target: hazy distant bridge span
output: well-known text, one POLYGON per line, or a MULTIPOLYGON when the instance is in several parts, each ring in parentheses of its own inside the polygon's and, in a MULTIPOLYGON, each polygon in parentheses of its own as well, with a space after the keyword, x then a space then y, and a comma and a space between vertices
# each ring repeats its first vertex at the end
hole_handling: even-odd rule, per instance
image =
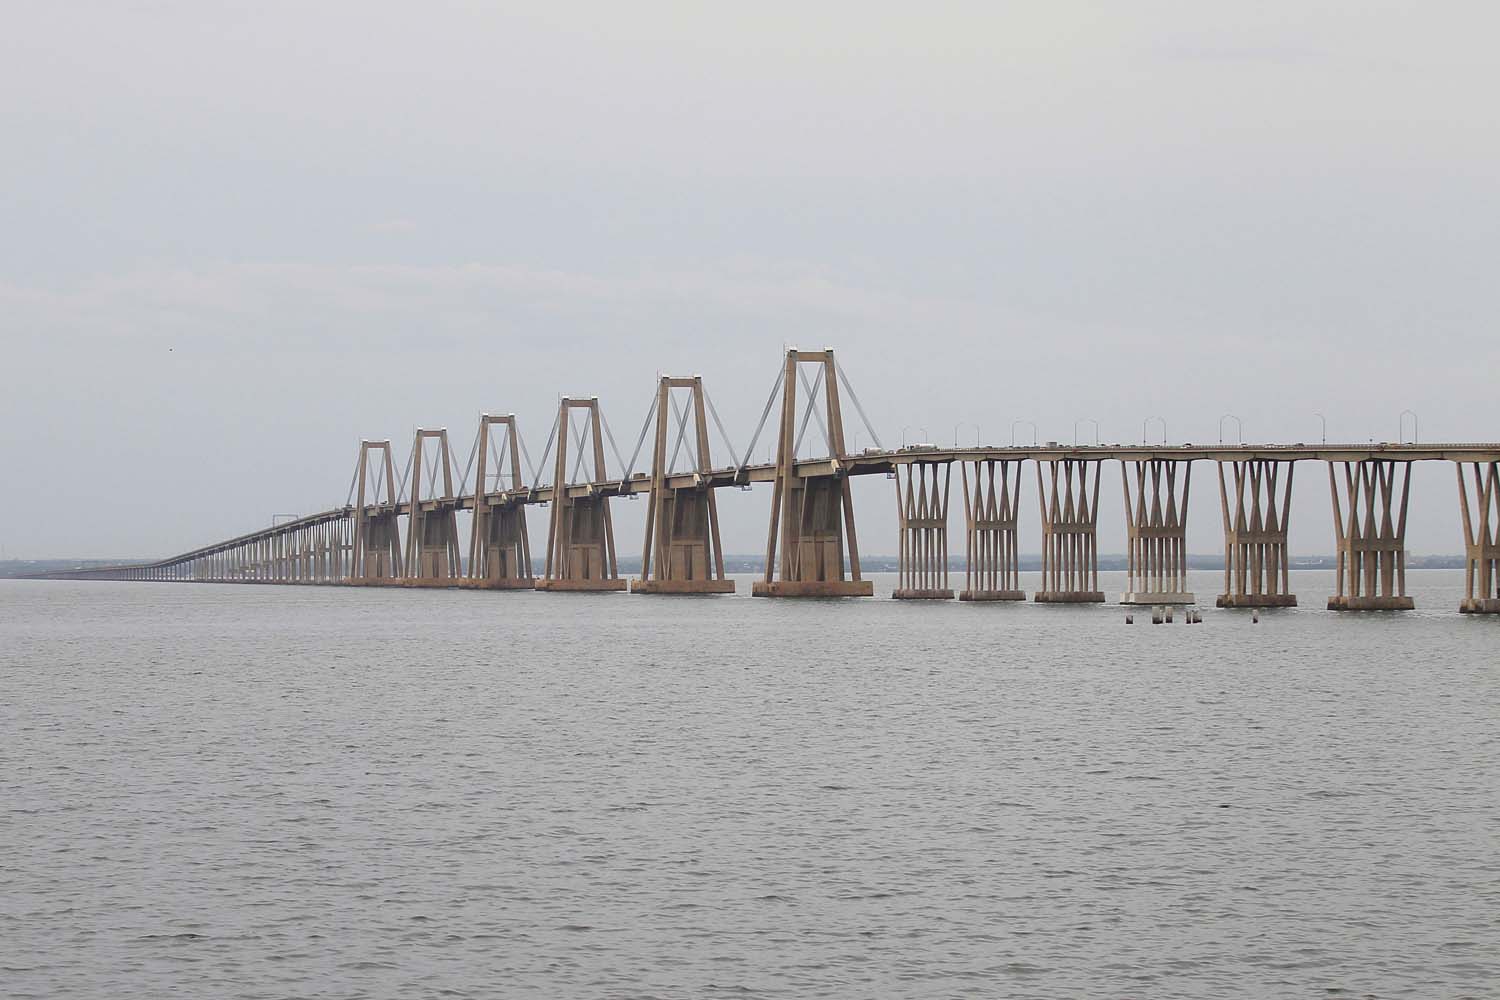
MULTIPOLYGON (((1184 604, 1197 599, 1187 590, 1186 513, 1194 462, 1215 463, 1225 542, 1223 607, 1293 606, 1287 545, 1291 484, 1297 462, 1325 464, 1335 516, 1339 582, 1330 609, 1402 609, 1413 607, 1405 586, 1405 532, 1411 462, 1443 461, 1455 466, 1467 562, 1462 612, 1500 614, 1500 443, 1265 444, 960 447, 846 448, 839 385, 853 392, 830 351, 789 351, 754 436, 739 465, 712 461, 708 417, 729 443, 700 379, 662 377, 630 463, 621 456, 596 399, 562 399, 541 464, 556 456, 552 480, 544 485, 511 416, 484 415, 467 465, 458 481, 446 430, 419 430, 399 481, 391 441, 363 441, 347 504, 150 563, 110 566, 44 575, 55 578, 566 590, 621 590, 609 500, 639 494, 649 499, 641 575, 628 589, 650 593, 721 593, 735 589, 724 573, 715 497, 718 489, 768 483, 772 488, 765 571, 753 591, 764 596, 869 596, 874 589, 861 573, 849 478, 880 473, 895 478, 900 526, 900 599, 949 599, 948 519, 956 464, 962 505, 966 564, 963 601, 1019 601, 1019 535, 1023 492, 1034 492, 1043 550, 1042 587, 1032 597, 1041 602, 1099 603, 1097 521, 1104 462, 1120 463, 1128 539, 1127 604, 1184 604), (525 508, 537 504, 550 508, 543 574, 534 575, 525 508), (774 462, 747 462, 780 399, 774 462), (456 515, 472 513, 465 560, 456 515), (627 476, 606 475, 606 440, 627 476), (649 435, 649 466, 633 471, 649 435)), ((872 440, 879 439, 853 398, 872 440)))

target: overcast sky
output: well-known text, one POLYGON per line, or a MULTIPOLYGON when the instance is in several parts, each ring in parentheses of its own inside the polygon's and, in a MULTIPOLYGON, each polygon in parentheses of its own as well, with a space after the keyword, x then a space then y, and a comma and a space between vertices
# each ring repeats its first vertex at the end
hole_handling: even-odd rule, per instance
MULTIPOLYGON (((1164 416, 1171 441, 1217 441, 1220 415, 1235 413, 1253 441, 1317 441, 1324 412, 1330 440, 1396 439, 1402 409, 1417 411, 1424 440, 1497 439, 1500 194, 1498 7, 1484 3, 1036 3, 468 4, 112 2, 10 3, 0 44, 0 450, 5 470, 0 539, 9 557, 158 557, 344 501, 359 439, 393 437, 404 454, 415 426, 448 426, 463 460, 480 410, 516 413, 534 456, 541 451, 560 393, 598 395, 618 437, 634 440, 657 372, 700 375, 743 450, 787 345, 834 346, 886 444, 919 438, 1009 443, 1012 420, 1035 420, 1042 439, 1072 440, 1075 419, 1099 420, 1104 441, 1140 441, 1145 416, 1164 416)), ((1417 553, 1462 550, 1452 468, 1419 468, 1408 544, 1417 553)), ((1325 469, 1300 468, 1292 547, 1303 555, 1333 550, 1325 469)), ((856 487, 863 551, 896 551, 891 484, 874 476, 856 487)), ((734 553, 763 550, 769 490, 724 497, 725 547, 734 553)), ((1190 548, 1219 550, 1217 486, 1206 463, 1194 482, 1190 548)), ((1118 471, 1105 478, 1102 549, 1124 549, 1118 471)), ((619 505, 620 550, 639 548, 639 505, 619 505)), ((1034 493, 1023 501, 1022 551, 1039 551, 1034 493)))

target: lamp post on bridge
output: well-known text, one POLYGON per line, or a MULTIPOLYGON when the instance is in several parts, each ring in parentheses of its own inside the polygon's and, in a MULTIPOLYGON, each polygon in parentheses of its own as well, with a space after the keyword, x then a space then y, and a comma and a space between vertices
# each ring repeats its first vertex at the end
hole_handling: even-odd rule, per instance
POLYGON ((1238 440, 1241 445, 1243 445, 1243 428, 1242 421, 1237 415, 1226 413, 1219 418, 1219 443, 1221 446, 1224 442, 1224 421, 1228 419, 1234 420, 1236 424, 1238 440))
POLYGON ((1321 426, 1321 442, 1326 445, 1327 441, 1327 424, 1325 415, 1323 413, 1315 411, 1313 414, 1319 418, 1321 426))
POLYGON ((1412 420, 1412 438, 1411 443, 1415 444, 1418 443, 1419 437, 1418 417, 1416 413, 1409 409, 1402 410, 1398 418, 1399 422, 1398 431, 1398 443, 1405 443, 1405 417, 1410 416, 1412 420))
POLYGON ((903 448, 908 447, 907 436, 907 430, 914 429, 920 430, 924 439, 929 436, 926 428, 918 425, 905 425, 902 430, 902 436, 903 448))
POLYGON ((1159 415, 1147 417, 1143 422, 1142 441, 1143 445, 1147 443, 1148 431, 1149 424, 1153 421, 1159 422, 1161 426, 1161 444, 1166 446, 1167 438, 1167 424, 1165 418, 1159 415))
POLYGON ((1080 423, 1089 423, 1093 425, 1095 439, 1094 443, 1097 447, 1100 442, 1099 437, 1100 425, 1098 421, 1092 418, 1079 418, 1074 421, 1073 427, 1074 445, 1078 447, 1078 427, 1080 423))
POLYGON ((1036 422, 1022 419, 1017 419, 1012 421, 1011 426, 1011 447, 1016 447, 1015 436, 1015 430, 1017 425, 1029 425, 1033 431, 1033 441, 1032 446, 1035 447, 1037 443, 1037 427, 1036 422))

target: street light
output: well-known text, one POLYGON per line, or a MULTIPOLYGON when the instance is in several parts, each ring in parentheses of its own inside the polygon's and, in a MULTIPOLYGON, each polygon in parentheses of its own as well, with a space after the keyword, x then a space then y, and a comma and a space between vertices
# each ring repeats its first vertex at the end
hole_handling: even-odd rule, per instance
POLYGON ((1411 416, 1413 430, 1411 443, 1416 444, 1419 438, 1418 417, 1416 413, 1410 409, 1402 410, 1399 417, 1398 440, 1399 443, 1405 443, 1404 439, 1405 417, 1411 416))
POLYGON ((1012 420, 1011 427, 1011 447, 1015 447, 1015 429, 1017 425, 1029 425, 1033 431, 1033 447, 1036 447, 1037 437, 1037 425, 1032 421, 1021 419, 1012 420))
POLYGON ((979 425, 967 422, 960 422, 954 426, 954 448, 960 447, 960 429, 965 426, 972 427, 975 431, 975 443, 974 447, 979 447, 979 425))
POLYGON ((1099 445, 1099 434, 1100 426, 1097 420, 1090 418, 1080 418, 1075 420, 1073 425, 1074 445, 1078 446, 1078 424, 1086 422, 1092 424, 1094 429, 1095 447, 1099 445))
POLYGON ((1321 425, 1321 437, 1322 443, 1326 445, 1327 441, 1327 426, 1326 417, 1320 412, 1314 412, 1314 415, 1319 418, 1321 425))
POLYGON ((1219 419, 1219 442, 1222 446, 1224 442, 1224 421, 1227 419, 1232 419, 1236 422, 1238 441, 1243 446, 1243 427, 1241 419, 1237 416, 1233 414, 1223 414, 1219 419))
POLYGON ((1165 446, 1167 439, 1167 425, 1164 417, 1160 416, 1152 416, 1143 420, 1143 424, 1142 441, 1143 445, 1147 443, 1148 430, 1149 424, 1153 421, 1159 422, 1161 426, 1161 433, 1162 437, 1161 444, 1165 446))

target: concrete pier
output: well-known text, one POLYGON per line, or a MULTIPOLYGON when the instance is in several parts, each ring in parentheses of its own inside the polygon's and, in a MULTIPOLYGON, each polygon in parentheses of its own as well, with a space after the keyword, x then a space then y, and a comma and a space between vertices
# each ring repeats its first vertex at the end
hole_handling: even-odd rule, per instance
POLYGON ((954 595, 949 585, 947 523, 951 478, 951 463, 916 462, 897 469, 895 478, 899 540, 898 585, 892 595, 894 599, 915 600, 951 600, 954 595))
MULTIPOLYGON (((361 442, 359 459, 356 471, 357 491, 355 499, 351 564, 349 583, 372 583, 396 579, 402 576, 402 552, 399 521, 399 508, 391 444, 389 440, 361 442), (371 465, 378 454, 380 464, 372 470, 371 465)), ((251 543, 251 563, 244 567, 247 576, 255 579, 257 572, 254 562, 257 548, 251 543)))
POLYGON ((641 576, 630 584, 631 593, 672 595, 734 593, 736 583, 725 576, 715 492, 707 487, 706 475, 712 468, 702 377, 678 378, 660 377, 654 407, 655 429, 641 576), (692 441, 688 448, 691 477, 686 486, 668 486, 691 425, 692 441), (686 400, 679 408, 672 390, 685 390, 686 400), (669 439, 675 424, 676 435, 669 454, 669 439))
POLYGON ((405 562, 407 583, 413 586, 448 586, 462 576, 457 527, 457 506, 447 429, 433 430, 418 429, 415 435, 410 461, 410 508, 405 562), (427 451, 429 443, 435 452, 429 465, 427 451))
POLYGON ((566 592, 589 591, 624 591, 628 583, 619 577, 609 501, 610 494, 590 487, 607 477, 599 403, 597 397, 582 399, 563 397, 555 427, 557 455, 554 476, 554 490, 544 574, 534 585, 537 590, 566 592), (567 487, 577 482, 577 475, 590 457, 594 469, 580 496, 567 487), (580 455, 571 474, 568 464, 571 443, 576 443, 580 455), (581 428, 573 428, 572 412, 579 411, 584 417, 581 428))
POLYGON ((1294 465, 1290 462, 1257 459, 1245 461, 1217 462, 1224 536, 1224 592, 1217 596, 1216 605, 1223 608, 1292 607, 1298 603, 1289 586, 1288 522, 1294 465), (1233 488, 1232 494, 1225 479, 1226 466, 1232 470, 1233 488))
POLYGON ((1103 603, 1105 597, 1098 584, 1097 521, 1101 463, 1097 460, 1066 457, 1036 462, 1037 482, 1042 530, 1042 588, 1032 598, 1039 603, 1103 603))
POLYGON ((518 493, 527 486, 522 471, 518 432, 514 414, 498 415, 483 414, 480 419, 474 452, 477 460, 467 579, 462 585, 475 589, 513 590, 530 589, 535 586, 525 513, 524 494, 518 493))
POLYGON ((873 596, 873 581, 862 580, 852 499, 845 464, 846 456, 836 370, 833 351, 806 352, 789 350, 779 380, 782 397, 764 579, 753 583, 752 595, 770 597, 824 597, 873 596), (817 419, 829 457, 815 470, 801 468, 796 458, 803 434, 812 418, 817 419), (807 390, 807 410, 800 426, 796 425, 798 382, 807 390), (817 365, 817 378, 809 385, 800 367, 805 364, 817 365), (817 398, 820 385, 825 393, 821 404, 817 398), (845 577, 846 554, 849 577, 845 577))
POLYGON ((1391 459, 1372 458, 1328 464, 1338 550, 1337 593, 1328 599, 1328 610, 1411 610, 1415 606, 1405 587, 1406 552, 1404 542, 1410 482, 1410 462, 1391 459), (1335 465, 1342 466, 1343 476, 1336 475, 1335 465), (1396 480, 1400 472, 1399 491, 1396 480))
POLYGON ((965 586, 958 596, 961 601, 986 602, 1023 601, 1026 596, 1019 583, 1019 553, 1017 531, 1020 496, 1020 462, 1009 460, 960 461, 966 520, 966 549, 965 586))
POLYGON ((1187 557, 1185 535, 1191 472, 1191 462, 1152 458, 1148 460, 1121 463, 1127 527, 1127 587, 1120 600, 1121 604, 1161 606, 1194 604, 1195 596, 1186 589, 1187 557), (1179 469, 1182 475, 1182 494, 1179 502, 1176 491, 1179 469))

